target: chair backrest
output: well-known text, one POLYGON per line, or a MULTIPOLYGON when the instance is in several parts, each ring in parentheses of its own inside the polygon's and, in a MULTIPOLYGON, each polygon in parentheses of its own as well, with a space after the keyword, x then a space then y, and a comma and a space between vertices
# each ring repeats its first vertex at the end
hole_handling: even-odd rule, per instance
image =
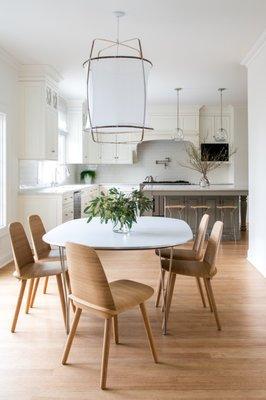
POLYGON ((20 277, 23 267, 29 264, 34 262, 34 257, 33 259, 32 251, 23 226, 20 222, 14 222, 9 225, 9 231, 11 242, 12 249, 15 265, 16 271, 20 277))
POLYGON ((197 258, 201 258, 202 256, 203 248, 206 234, 209 220, 209 216, 208 214, 204 214, 200 222, 196 235, 193 246, 193 250, 196 252, 197 256, 197 258))
POLYGON ((96 309, 115 310, 115 304, 104 270, 97 254, 94 249, 86 246, 73 243, 66 243, 66 252, 68 269, 70 277, 72 293, 74 296, 95 306, 96 309))
POLYGON ((37 259, 41 258, 42 256, 43 255, 51 250, 51 246, 43 241, 42 237, 46 232, 42 221, 39 215, 30 215, 28 219, 31 235, 34 251, 35 255, 37 259))
POLYGON ((204 261, 208 264, 210 269, 210 273, 214 270, 218 253, 223 229, 223 222, 219 221, 216 221, 212 229, 211 233, 207 246, 204 257, 204 261))

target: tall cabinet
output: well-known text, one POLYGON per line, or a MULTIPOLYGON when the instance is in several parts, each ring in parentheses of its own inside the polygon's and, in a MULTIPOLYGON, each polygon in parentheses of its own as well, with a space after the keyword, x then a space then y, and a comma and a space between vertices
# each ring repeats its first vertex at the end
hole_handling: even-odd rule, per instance
POLYGON ((34 65, 27 65, 22 67, 19 75, 20 93, 20 132, 19 159, 48 160, 58 160, 58 85, 60 78, 59 74, 50 66, 34 65))

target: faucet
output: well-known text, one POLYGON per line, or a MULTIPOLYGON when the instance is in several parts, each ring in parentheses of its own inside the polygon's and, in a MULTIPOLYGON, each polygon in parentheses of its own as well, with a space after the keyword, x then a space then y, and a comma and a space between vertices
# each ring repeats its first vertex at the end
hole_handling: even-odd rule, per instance
POLYGON ((160 164, 164 165, 165 168, 168 166, 171 161, 170 157, 165 157, 165 159, 161 160, 156 160, 156 164, 160 164))
POLYGON ((154 182, 154 179, 152 175, 148 176, 146 176, 145 181, 146 182, 154 182))

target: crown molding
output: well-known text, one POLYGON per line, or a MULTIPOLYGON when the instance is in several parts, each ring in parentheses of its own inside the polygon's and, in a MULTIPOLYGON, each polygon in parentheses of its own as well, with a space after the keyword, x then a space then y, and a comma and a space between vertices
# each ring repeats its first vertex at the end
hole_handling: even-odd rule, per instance
POLYGON ((43 64, 24 64, 20 66, 19 75, 19 80, 22 81, 30 81, 34 80, 37 81, 47 79, 47 78, 52 80, 53 81, 57 84, 63 79, 62 77, 57 70, 53 67, 49 65, 43 64))
POLYGON ((241 62, 241 65, 248 67, 253 60, 257 57, 262 50, 266 44, 266 29, 259 37, 253 45, 249 51, 246 55, 241 62))
POLYGON ((19 70, 20 66, 20 64, 18 60, 13 56, 7 52, 7 51, 0 47, 0 60, 4 61, 7 64, 13 67, 14 69, 19 70))

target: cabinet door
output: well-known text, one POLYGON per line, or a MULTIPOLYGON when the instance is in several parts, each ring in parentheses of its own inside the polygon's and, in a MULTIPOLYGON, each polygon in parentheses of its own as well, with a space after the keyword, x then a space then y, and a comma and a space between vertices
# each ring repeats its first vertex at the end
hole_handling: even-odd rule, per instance
POLYGON ((116 135, 112 134, 107 134, 109 135, 104 135, 99 139, 103 141, 103 142, 107 142, 109 141, 113 143, 102 143, 101 146, 101 163, 104 164, 112 164, 116 163, 117 151, 116 146, 117 148, 116 141, 116 135))
POLYGON ((132 145, 128 144, 117 144, 116 161, 119 164, 132 164, 133 162, 133 152, 132 145))
POLYGON ((214 120, 213 116, 201 116, 200 119, 200 131, 201 141, 204 142, 213 142, 214 140, 213 136, 214 134, 214 120))
POLYGON ((45 145, 46 153, 45 151, 46 159, 49 160, 57 160, 58 158, 58 115, 56 110, 51 107, 47 106, 45 111, 46 113, 46 119, 45 140, 45 145))
POLYGON ((101 144, 93 141, 90 133, 87 133, 88 137, 87 157, 88 157, 86 162, 89 164, 101 164, 101 144))

